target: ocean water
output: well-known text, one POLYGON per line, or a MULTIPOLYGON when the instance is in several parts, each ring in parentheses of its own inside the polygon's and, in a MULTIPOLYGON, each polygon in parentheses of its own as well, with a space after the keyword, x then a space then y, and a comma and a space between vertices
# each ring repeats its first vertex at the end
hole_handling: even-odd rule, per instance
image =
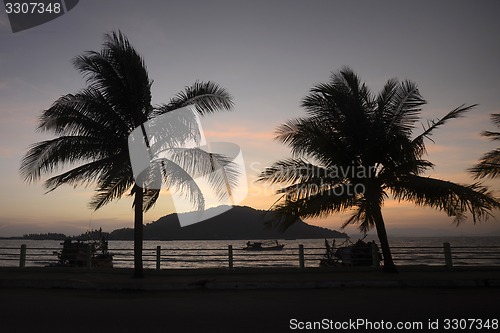
MULTIPOLYGON (((325 239, 301 239, 299 240, 277 240, 286 245, 282 251, 272 251, 256 252, 243 250, 246 241, 240 240, 184 241, 144 241, 143 259, 145 268, 156 268, 156 247, 161 246, 160 267, 165 269, 180 268, 204 268, 229 267, 229 246, 232 245, 233 267, 299 267, 299 244, 304 246, 305 267, 317 267, 325 251, 325 239)), ((395 263, 402 265, 445 265, 443 243, 450 243, 454 265, 500 265, 500 237, 391 237, 390 243, 395 263)), ((27 244, 27 253, 26 266, 36 266, 41 267, 56 263, 58 259, 54 252, 62 250, 61 241, 19 240, 0 240, 0 266, 19 266, 20 248, 22 244, 27 244)), ((133 267, 133 241, 109 241, 109 250, 114 256, 113 267, 133 267)), ((346 245, 346 239, 335 239, 336 247, 346 245)), ((378 245, 377 238, 367 238, 367 240, 375 239, 378 245)), ((350 238, 354 242, 358 240, 350 238)))

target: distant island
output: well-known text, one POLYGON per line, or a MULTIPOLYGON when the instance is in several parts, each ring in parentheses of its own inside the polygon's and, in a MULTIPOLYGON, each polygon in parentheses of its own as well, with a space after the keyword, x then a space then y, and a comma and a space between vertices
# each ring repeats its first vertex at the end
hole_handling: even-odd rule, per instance
MULTIPOLYGON (((300 219, 283 233, 275 229, 267 228, 264 224, 265 221, 269 221, 274 218, 273 213, 244 206, 236 206, 220 215, 186 227, 181 227, 178 221, 177 214, 170 214, 144 226, 144 240, 236 240, 257 239, 261 240, 268 239, 307 239, 330 238, 348 238, 347 234, 333 230, 316 226, 310 225, 300 219)), ((109 240, 133 240, 133 228, 124 228, 112 231, 109 236, 109 240)))
POLYGON ((10 237, 10 239, 20 239, 39 240, 64 240, 72 237, 66 235, 61 233, 32 233, 30 234, 25 234, 21 237, 10 237))
MULTIPOLYGON (((244 206, 236 206, 222 214, 198 223, 184 227, 180 226, 176 213, 170 214, 144 226, 144 240, 255 240, 278 239, 301 239, 348 238, 348 234, 308 224, 299 219, 289 228, 284 232, 266 227, 264 222, 271 221, 274 217, 273 213, 244 206)), ((98 231, 93 230, 77 236, 67 236, 61 233, 26 234, 20 237, 7 237, 11 239, 49 240, 80 239, 98 239, 98 231)), ((109 240, 133 240, 134 234, 133 228, 121 228, 108 233, 103 231, 102 235, 109 240)))
POLYGON ((0 239, 12 239, 41 240, 60 240, 62 241, 67 239, 80 240, 99 239, 101 235, 108 239, 110 233, 104 232, 97 230, 91 230, 93 231, 88 231, 79 235, 69 236, 62 233, 35 233, 25 234, 22 236, 4 237, 0 237, 0 239))

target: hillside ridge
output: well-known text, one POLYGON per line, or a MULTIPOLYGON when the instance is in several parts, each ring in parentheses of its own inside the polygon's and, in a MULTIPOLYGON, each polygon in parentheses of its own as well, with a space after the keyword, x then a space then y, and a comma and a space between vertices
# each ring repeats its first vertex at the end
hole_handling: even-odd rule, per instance
MULTIPOLYGON (((265 226, 264 222, 272 221, 274 213, 245 206, 235 206, 224 213, 198 223, 183 227, 180 226, 176 213, 172 213, 144 226, 144 240, 219 240, 242 239, 302 239, 325 238, 347 238, 347 234, 333 230, 316 226, 310 225, 299 219, 289 228, 283 233, 277 230, 265 226)), ((109 240, 133 240, 133 228, 123 228, 112 231, 109 236, 109 240)))

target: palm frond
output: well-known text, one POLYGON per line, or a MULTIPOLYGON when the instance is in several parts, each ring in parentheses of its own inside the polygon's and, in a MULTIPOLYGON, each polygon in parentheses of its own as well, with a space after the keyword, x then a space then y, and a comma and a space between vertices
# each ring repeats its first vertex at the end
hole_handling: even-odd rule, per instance
POLYGON ((483 136, 487 137, 492 141, 496 141, 500 140, 500 132, 484 131, 480 134, 483 136))
MULTIPOLYGON (((500 148, 498 148, 488 152, 482 156, 480 162, 473 167, 467 170, 473 174, 475 179, 488 177, 493 178, 500 176, 500 148)), ((485 131, 481 134, 484 136, 490 138, 491 141, 495 141, 500 140, 500 133, 498 132, 485 131)), ((498 127, 500 127, 500 114, 491 114, 491 121, 498 127)))
POLYGON ((162 160, 161 163, 154 163, 159 167, 160 167, 164 182, 169 190, 174 191, 177 195, 182 196, 192 204, 195 210, 200 211, 205 210, 205 198, 201 189, 191 175, 187 171, 171 160, 162 160))
POLYGON ((490 117, 492 122, 498 127, 500 127, 500 113, 496 113, 498 114, 491 114, 490 117))
POLYGON ((387 184, 391 184, 393 180, 397 180, 401 177, 403 177, 409 174, 417 175, 421 175, 426 171, 433 168, 434 164, 429 161, 421 159, 415 159, 411 157, 407 158, 401 155, 401 160, 397 161, 393 161, 396 163, 382 165, 378 173, 377 178, 381 179, 387 184))
POLYGON ((89 186, 89 185, 98 180, 105 170, 108 169, 115 159, 116 158, 104 158, 102 159, 96 160, 74 168, 68 171, 58 175, 50 178, 45 181, 45 186, 48 190, 50 192, 65 184, 72 185, 75 187, 79 185, 89 186))
MULTIPOLYGON (((363 109, 370 108, 372 105, 372 99, 371 94, 365 83, 362 83, 361 79, 352 69, 348 67, 344 67, 337 73, 332 73, 331 78, 331 83, 338 87, 345 92, 346 90, 351 97, 350 99, 355 103, 352 105, 358 105, 363 109)), ((359 113, 362 114, 363 112, 359 113)))
POLYGON ((177 109, 173 112, 164 106, 157 107, 154 112, 158 112, 158 115, 148 121, 146 130, 151 149, 154 154, 173 147, 194 146, 198 146, 202 144, 202 134, 198 120, 198 116, 193 109, 187 108, 177 109))
POLYGON ((476 179, 488 177, 493 178, 500 176, 500 148, 497 148, 483 155, 479 163, 474 166, 467 171, 473 173, 476 179))
POLYGON ((387 81, 382 90, 378 95, 376 101, 377 105, 376 110, 376 115, 378 119, 382 119, 384 110, 390 108, 399 85, 399 81, 395 78, 392 78, 387 81))
MULTIPOLYGON (((334 72, 331 77, 330 82, 325 84, 318 84, 311 89, 309 94, 303 99, 302 104, 309 116, 307 122, 315 122, 327 129, 326 132, 332 132, 337 134, 337 138, 342 136, 344 144, 348 143, 352 147, 352 151, 357 152, 362 150, 366 143, 363 133, 369 132, 370 124, 369 113, 364 111, 371 111, 374 105, 370 92, 364 84, 361 84, 359 77, 349 68, 345 68, 339 72, 334 72)), ((302 123, 307 120, 301 119, 302 123)))
POLYGON ((314 158, 323 165, 327 167, 335 165, 340 165, 351 164, 356 161, 361 149, 361 139, 352 140, 355 132, 348 130, 344 132, 344 129, 337 131, 330 122, 326 121, 322 122, 314 118, 300 118, 289 121, 278 127, 276 139, 287 145, 291 148, 292 154, 297 157, 314 158), (355 141, 359 142, 359 146, 354 145, 355 141))
MULTIPOLYGON (((211 153, 197 147, 192 148, 172 148, 168 150, 168 160, 174 163, 173 167, 181 168, 192 177, 191 180, 202 177, 207 180, 212 189, 216 194, 218 200, 230 199, 232 191, 238 186, 239 171, 234 163, 230 158, 222 154, 211 153)), ((167 186, 171 186, 167 180, 167 186)))
POLYGON ((335 93, 335 87, 329 83, 322 83, 316 85, 311 89, 309 94, 302 100, 301 105, 311 117, 317 117, 323 119, 327 119, 335 121, 336 119, 340 120, 342 116, 339 111, 340 111, 332 97, 335 93))
POLYGON ((454 109, 440 119, 432 120, 428 122, 427 126, 422 133, 413 139, 413 142, 418 145, 422 145, 425 138, 429 139, 433 131, 447 122, 452 119, 463 117, 465 113, 477 106, 477 104, 467 105, 463 104, 458 107, 454 109))
POLYGON ((314 178, 319 179, 335 176, 331 171, 323 167, 312 164, 302 159, 293 159, 291 158, 276 162, 271 166, 262 171, 257 181, 260 182, 266 182, 272 184, 276 183, 289 184, 301 183, 306 182, 314 178))
POLYGON ((48 174, 55 171, 60 167, 83 161, 95 161, 100 159, 109 157, 107 148, 107 143, 103 139, 86 136, 62 136, 54 139, 40 142, 32 145, 21 161, 20 171, 25 181, 32 182, 40 179, 42 174, 48 174))
POLYGON ((119 137, 126 137, 129 133, 131 128, 129 123, 113 110, 99 91, 91 88, 88 88, 77 94, 68 94, 58 99, 50 108, 43 112, 38 129, 45 132, 50 131, 57 135, 75 135, 104 136, 114 134, 119 137))
POLYGON ((158 189, 145 189, 143 196, 143 211, 145 212, 152 208, 153 208, 156 203, 161 191, 158 189))
POLYGON ((150 89, 152 82, 149 78, 146 67, 142 58, 130 44, 126 37, 120 31, 105 35, 105 40, 101 52, 90 51, 85 54, 74 59, 74 65, 87 79, 89 86, 95 89, 99 90, 113 108, 122 115, 124 119, 129 119, 136 127, 148 119, 151 111, 151 94, 150 89))
POLYGON ((355 208, 349 219, 344 221, 341 228, 343 229, 349 225, 358 224, 358 228, 362 233, 366 234, 375 224, 374 220, 373 215, 370 211, 369 207, 369 203, 363 199, 357 201, 355 208))
POLYGON ((495 199, 491 192, 485 187, 477 183, 470 185, 463 185, 437 179, 424 177, 413 175, 408 175, 392 185, 391 189, 396 199, 411 201, 419 205, 429 206, 447 213, 447 215, 455 217, 455 222, 458 224, 464 220, 468 211, 471 214, 474 222, 487 220, 491 215, 490 211, 500 207, 500 203, 495 199))
POLYGON ((120 198, 133 187, 135 183, 134 179, 125 172, 121 172, 121 170, 119 170, 119 166, 116 166, 109 171, 108 170, 108 174, 112 174, 112 176, 102 177, 98 183, 98 186, 96 190, 96 193, 91 200, 89 204, 89 207, 95 210, 97 210, 113 200, 120 198))
POLYGON ((205 82, 201 81, 196 81, 193 85, 185 87, 184 91, 179 92, 175 97, 171 99, 169 103, 161 106, 153 113, 156 114, 181 108, 192 104, 200 114, 215 113, 213 112, 224 110, 230 111, 233 106, 232 96, 223 88, 214 82, 209 81, 205 82))
POLYGON ((276 227, 281 230, 285 230, 288 228, 300 218, 312 218, 325 217, 352 207, 356 205, 358 198, 357 196, 353 196, 347 188, 348 185, 340 185, 346 187, 335 194, 329 191, 319 192, 315 194, 305 197, 299 199, 293 200, 287 194, 282 197, 282 199, 271 208, 275 214, 275 218, 267 222, 267 226, 276 227))
POLYGON ((378 119, 383 121, 385 129, 386 135, 390 136, 393 132, 400 133, 404 133, 409 136, 419 118, 421 111, 421 107, 427 103, 422 97, 415 83, 407 80, 401 83, 393 81, 389 81, 386 85, 381 95, 379 94, 377 106, 383 108, 375 111, 375 114, 382 116, 378 119))

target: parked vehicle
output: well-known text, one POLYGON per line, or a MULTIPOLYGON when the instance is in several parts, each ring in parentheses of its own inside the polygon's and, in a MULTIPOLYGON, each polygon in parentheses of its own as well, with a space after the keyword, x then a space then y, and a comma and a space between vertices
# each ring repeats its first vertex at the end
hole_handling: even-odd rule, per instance
POLYGON ((382 259, 379 249, 375 241, 365 242, 363 238, 354 243, 348 239, 336 248, 334 239, 331 246, 325 238, 326 253, 320 261, 320 266, 370 266, 379 267, 382 259))
POLYGON ((58 256, 58 262, 52 266, 63 267, 87 267, 89 258, 90 258, 92 267, 113 267, 113 255, 108 250, 108 242, 104 237, 100 228, 99 233, 99 239, 77 240, 67 239, 62 243, 63 247, 61 251, 57 251, 53 252, 58 256))

